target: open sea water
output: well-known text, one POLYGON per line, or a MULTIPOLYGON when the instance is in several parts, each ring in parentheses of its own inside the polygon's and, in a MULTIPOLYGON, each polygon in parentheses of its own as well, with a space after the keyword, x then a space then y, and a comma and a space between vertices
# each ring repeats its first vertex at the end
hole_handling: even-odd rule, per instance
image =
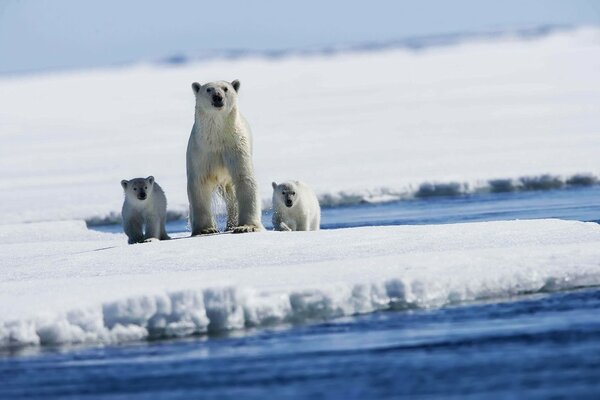
MULTIPOLYGON (((524 296, 498 301, 470 303, 430 310, 389 311, 274 329, 249 330, 222 335, 101 347, 68 347, 14 350, 0 354, 0 399, 38 398, 49 399, 183 399, 191 398, 214 399, 360 399, 431 398, 477 399, 486 398, 558 399, 563 398, 600 399, 600 288, 587 288, 574 291, 524 296)), ((600 218, 600 186, 559 190, 489 194, 322 209, 323 229, 370 225, 433 224, 515 219, 558 218, 598 222, 600 218)), ((186 231, 186 222, 175 221, 168 224, 169 232, 186 231)), ((119 231, 121 227, 96 227, 104 231, 119 231)), ((265 224, 270 226, 270 215, 265 213, 265 224)))

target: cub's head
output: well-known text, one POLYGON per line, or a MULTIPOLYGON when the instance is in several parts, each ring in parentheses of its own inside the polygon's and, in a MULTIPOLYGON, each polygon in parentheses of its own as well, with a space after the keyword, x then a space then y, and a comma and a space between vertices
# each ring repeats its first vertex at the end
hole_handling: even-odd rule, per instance
POLYGON ((150 196, 152 192, 154 181, 154 176, 150 176, 146 178, 136 178, 129 180, 121 180, 121 186, 123 187, 125 195, 128 199, 138 201, 146 201, 150 196))
POLYGON ((277 203, 283 204, 289 208, 293 207, 296 203, 297 197, 296 191, 296 187, 293 182, 286 182, 279 184, 272 182, 273 191, 273 206, 277 203))
POLYGON ((205 112, 212 112, 216 113, 221 112, 228 113, 237 105, 237 96, 240 86, 240 80, 234 80, 233 82, 219 81, 207 83, 202 85, 195 81, 192 85, 193 92, 196 98, 196 109, 205 112))

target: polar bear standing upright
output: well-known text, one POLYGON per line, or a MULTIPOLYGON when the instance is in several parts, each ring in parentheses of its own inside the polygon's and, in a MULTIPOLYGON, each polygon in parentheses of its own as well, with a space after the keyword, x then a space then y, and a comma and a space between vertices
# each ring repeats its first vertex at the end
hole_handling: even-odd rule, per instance
POLYGON ((279 184, 272 182, 273 192, 273 215, 272 219, 274 230, 285 231, 312 231, 320 229, 320 206, 317 197, 313 191, 306 183, 298 181, 289 181, 279 184))
POLYGON ((187 164, 187 188, 190 207, 190 219, 192 236, 217 232, 217 227, 211 208, 213 192, 218 191, 225 200, 228 216, 226 229, 236 233, 262 231, 260 201, 252 160, 252 139, 249 125, 238 110, 237 99, 240 83, 237 79, 230 83, 225 81, 210 82, 202 85, 194 81, 192 88, 196 98, 195 121, 188 143, 186 158, 187 164))

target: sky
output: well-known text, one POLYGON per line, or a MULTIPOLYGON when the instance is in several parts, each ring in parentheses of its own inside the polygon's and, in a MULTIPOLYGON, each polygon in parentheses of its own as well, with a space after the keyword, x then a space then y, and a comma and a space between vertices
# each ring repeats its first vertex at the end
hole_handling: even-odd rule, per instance
POLYGON ((159 59, 175 55, 200 53, 204 50, 239 49, 260 50, 276 50, 359 44, 367 42, 381 42, 415 36, 550 24, 571 25, 600 25, 600 0, 507 0, 499 1, 467 0, 431 0, 409 1, 377 0, 370 1, 338 0, 306 0, 293 2, 270 0, 224 0, 211 2, 188 0, 157 1, 153 0, 112 0, 92 1, 70 0, 0 0, 0 75, 52 70, 85 68, 159 59))

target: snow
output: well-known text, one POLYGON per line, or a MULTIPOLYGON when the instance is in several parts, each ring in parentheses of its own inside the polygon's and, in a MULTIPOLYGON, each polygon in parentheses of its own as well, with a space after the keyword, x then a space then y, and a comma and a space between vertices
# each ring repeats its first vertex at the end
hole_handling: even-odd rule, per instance
POLYGON ((596 149, 600 148, 600 73, 600 28, 580 28, 530 40, 505 38, 467 42, 459 45, 416 51, 393 49, 369 52, 271 59, 256 57, 189 63, 174 67, 161 64, 0 79, 0 189, 4 197, 0 207, 1 223, 80 219, 91 221, 118 219, 121 203, 120 179, 154 175, 166 192, 171 213, 184 217, 187 212, 185 149, 193 121, 191 82, 238 78, 242 81, 240 107, 254 130, 256 172, 265 206, 271 201, 271 181, 301 179, 314 187, 324 205, 391 200, 415 195, 486 190, 517 190, 529 187, 522 181, 543 176, 560 186, 577 173, 599 174, 596 149))
POLYGON ((428 308, 474 300, 507 298, 515 295, 600 285, 600 224, 554 220, 514 221, 432 226, 371 227, 312 232, 219 235, 128 246, 124 235, 90 231, 85 224, 117 220, 122 202, 120 179, 153 175, 165 190, 172 216, 186 215, 185 150, 194 115, 190 82, 241 78, 241 108, 254 129, 256 174, 266 206, 271 196, 270 182, 297 178, 312 184, 324 205, 428 196, 486 190, 528 190, 597 183, 598 170, 600 82, 600 28, 582 28, 532 40, 499 39, 415 52, 400 49, 273 60, 254 57, 170 66, 154 65, 0 79, 0 347, 70 343, 117 343, 154 337, 176 337, 250 327, 293 324, 385 309, 428 308))
POLYGON ((12 237, 0 245, 0 347, 29 344, 112 343, 156 337, 175 337, 243 328, 290 324, 386 309, 427 308, 474 300, 507 298, 518 294, 569 289, 600 284, 600 224, 554 220, 528 220, 446 225, 377 227, 287 233, 273 232, 239 235, 229 234, 191 238, 128 246, 124 235, 89 231, 83 222, 39 223, 0 226, 0 237, 12 237))

